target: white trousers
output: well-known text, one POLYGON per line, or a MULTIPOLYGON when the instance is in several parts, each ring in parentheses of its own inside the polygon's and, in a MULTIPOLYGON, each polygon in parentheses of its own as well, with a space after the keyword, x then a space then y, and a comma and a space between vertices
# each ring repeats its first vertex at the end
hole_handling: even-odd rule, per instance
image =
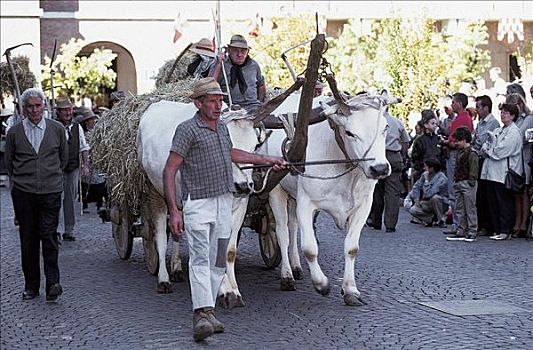
POLYGON ((76 222, 76 201, 78 192, 79 180, 79 169, 77 168, 72 171, 63 173, 63 183, 62 204, 59 216, 59 221, 58 232, 73 234, 73 230, 76 222))
POLYGON ((226 270, 227 247, 231 231, 231 218, 233 197, 230 192, 216 197, 196 200, 187 199, 183 205, 184 226, 189 247, 189 277, 193 310, 205 307, 214 307, 221 282, 226 270))

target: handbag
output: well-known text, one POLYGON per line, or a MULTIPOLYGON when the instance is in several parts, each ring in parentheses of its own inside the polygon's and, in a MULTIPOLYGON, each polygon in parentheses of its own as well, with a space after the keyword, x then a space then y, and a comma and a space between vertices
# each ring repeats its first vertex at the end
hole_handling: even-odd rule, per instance
MULTIPOLYGON (((519 174, 510 168, 509 163, 509 158, 507 158, 508 171, 505 177, 505 188, 515 193, 519 193, 524 191, 526 184, 526 180, 524 175, 519 174)), ((522 160, 523 162, 523 157, 522 160)))

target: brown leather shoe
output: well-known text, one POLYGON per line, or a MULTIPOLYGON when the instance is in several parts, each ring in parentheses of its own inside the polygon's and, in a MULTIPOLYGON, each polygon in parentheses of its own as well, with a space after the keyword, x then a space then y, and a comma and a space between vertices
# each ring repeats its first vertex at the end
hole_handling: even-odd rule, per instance
POLYGON ((209 321, 212 325, 214 329, 214 333, 220 333, 224 332, 225 327, 224 326, 215 316, 215 312, 214 308, 204 308, 205 312, 209 321))
POLYGON ((208 319, 206 312, 202 309, 198 309, 194 311, 193 320, 193 337, 195 341, 200 341, 214 334, 214 329, 212 323, 208 319))

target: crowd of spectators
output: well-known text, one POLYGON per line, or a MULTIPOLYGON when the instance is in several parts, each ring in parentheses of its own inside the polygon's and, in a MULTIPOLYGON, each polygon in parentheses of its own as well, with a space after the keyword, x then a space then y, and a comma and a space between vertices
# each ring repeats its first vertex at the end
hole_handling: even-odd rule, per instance
MULTIPOLYGON (((422 111, 409 147, 408 156, 403 174, 404 192, 403 190, 404 206, 412 216, 411 223, 444 228, 447 240, 474 242, 480 236, 486 236, 495 241, 517 238, 532 239, 531 221, 533 202, 531 171, 533 136, 533 115, 528 107, 524 88, 518 83, 507 84, 505 95, 498 95, 498 118, 493 115, 494 100, 486 94, 471 98, 460 92, 446 97, 442 108, 436 111, 429 109, 422 111), (505 186, 506 178, 509 169, 524 177, 526 185, 522 191, 514 192, 505 186)), ((533 85, 529 91, 533 99, 533 85)))

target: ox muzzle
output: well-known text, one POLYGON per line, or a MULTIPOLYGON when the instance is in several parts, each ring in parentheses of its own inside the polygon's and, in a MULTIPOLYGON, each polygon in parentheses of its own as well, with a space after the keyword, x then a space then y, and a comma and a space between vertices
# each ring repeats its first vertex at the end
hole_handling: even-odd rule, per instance
POLYGON ((369 168, 371 177, 375 179, 382 179, 390 175, 391 171, 391 166, 387 163, 380 163, 375 165, 371 165, 369 168))
POLYGON ((254 185, 253 183, 239 182, 240 183, 235 182, 234 184, 236 191, 234 194, 235 197, 245 197, 251 194, 251 187, 252 189, 254 185))

